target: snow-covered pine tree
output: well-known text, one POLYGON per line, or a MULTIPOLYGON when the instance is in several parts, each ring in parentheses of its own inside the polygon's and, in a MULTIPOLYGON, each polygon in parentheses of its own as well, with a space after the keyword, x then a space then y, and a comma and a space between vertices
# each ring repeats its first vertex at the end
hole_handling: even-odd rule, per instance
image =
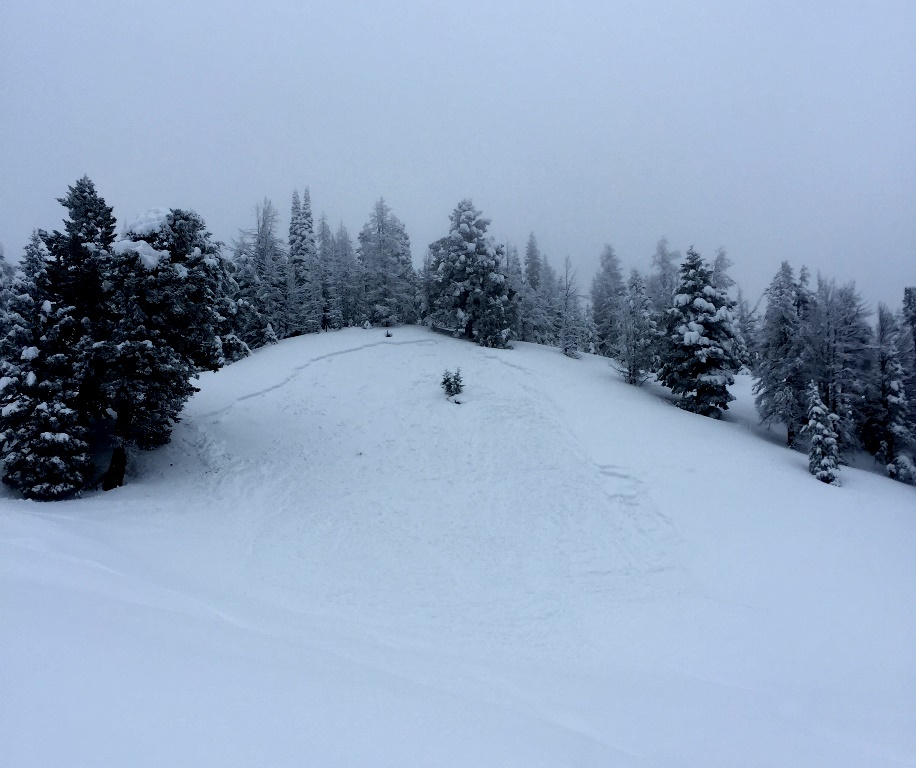
POLYGON ((170 261, 182 278, 173 301, 186 326, 178 334, 173 327, 171 331, 177 351, 200 370, 216 370, 222 365, 218 337, 221 319, 219 313, 220 259, 220 243, 214 241, 203 220, 196 212, 170 208, 158 228, 141 233, 132 228, 128 235, 130 239, 147 241, 153 248, 168 252, 170 261))
POLYGON ((580 357, 580 342, 583 331, 583 321, 575 274, 569 257, 567 256, 564 263, 564 273, 561 279, 561 299, 562 303, 560 335, 560 346, 564 355, 576 359, 580 357))
POLYGON ((806 372, 803 361, 803 340, 799 310, 799 286, 795 281, 793 270, 788 262, 784 261, 766 291, 767 305, 756 346, 758 355, 754 388, 756 408, 762 424, 781 423, 787 427, 787 446, 794 447, 797 436, 806 422, 807 398, 806 372))
MULTIPOLYGON (((897 316, 899 332, 897 339, 897 357, 903 372, 903 390, 907 398, 908 410, 907 424, 910 432, 916 438, 916 345, 913 328, 907 319, 907 314, 904 308, 897 316)), ((907 452, 898 455, 893 468, 892 477, 916 486, 916 439, 907 452)), ((914 301, 914 309, 916 309, 916 289, 910 288, 914 301)))
POLYGON ((90 417, 102 413, 103 405, 95 359, 95 342, 104 336, 108 323, 103 308, 109 286, 101 279, 114 236, 115 220, 111 209, 97 193, 93 183, 85 176, 68 189, 68 196, 58 199, 68 212, 64 232, 41 233, 41 244, 34 235, 23 262, 10 331, 5 342, 4 358, 9 380, 4 390, 3 428, 6 457, 4 481, 30 498, 50 500, 78 493, 92 481, 92 464, 87 441, 87 425, 90 417))
POLYGON ((523 305, 523 297, 530 289, 526 282, 517 247, 506 244, 506 262, 507 292, 509 299, 507 315, 510 331, 510 338, 525 341, 526 320, 522 313, 523 305))
POLYGON ((67 197, 57 199, 68 211, 64 234, 54 230, 47 238, 46 244, 51 256, 47 269, 48 293, 58 319, 60 353, 68 357, 74 374, 77 378, 78 400, 77 409, 84 419, 97 414, 101 411, 93 362, 93 342, 106 336, 108 321, 103 312, 106 285, 102 278, 115 234, 116 222, 112 210, 98 194, 92 181, 85 176, 68 189, 67 197))
POLYGON ((597 349, 599 354, 610 357, 616 348, 620 332, 618 320, 625 293, 625 288, 619 259, 612 246, 607 244, 600 257, 599 269, 593 280, 591 288, 592 314, 597 336, 597 349))
POLYGON ((147 213, 128 227, 124 239, 114 245, 105 276, 112 288, 107 309, 111 322, 110 336, 97 345, 97 357, 103 364, 99 377, 107 413, 115 413, 113 456, 103 484, 106 490, 123 484, 127 452, 132 445, 147 450, 167 443, 184 404, 195 390, 190 381, 203 369, 215 370, 220 364, 223 352, 219 336, 221 322, 219 289, 220 271, 219 251, 200 216, 190 211, 161 209, 147 213))
POLYGON ((842 450, 860 446, 861 430, 865 418, 864 407, 872 360, 873 332, 868 320, 870 312, 865 306, 852 283, 839 287, 834 282, 819 275, 817 292, 804 298, 806 316, 801 326, 804 341, 805 375, 817 382, 828 410, 839 417, 837 429, 842 450))
POLYGON ((533 231, 529 236, 526 246, 524 267, 525 271, 525 277, 529 286, 536 292, 540 286, 541 260, 541 256, 537 241, 533 231))
POLYGON ((671 307, 678 289, 679 273, 677 263, 680 258, 680 254, 669 250, 667 238, 662 238, 657 244, 655 252, 652 257, 652 269, 647 280, 647 289, 654 308, 659 326, 663 327, 666 321, 668 311, 671 307))
POLYGON ((490 220, 483 217, 470 200, 466 199, 461 201, 450 216, 451 228, 448 236, 429 246, 433 254, 436 273, 434 324, 444 328, 451 328, 478 342, 481 346, 506 347, 510 331, 507 318, 508 290, 502 250, 486 233, 490 220))
POLYGON ((904 288, 904 294, 902 315, 904 323, 909 327, 911 334, 911 339, 914 345, 914 354, 916 354, 916 286, 904 288))
POLYGON ((899 359, 904 372, 904 387, 910 406, 910 422, 911 428, 916 434, 916 339, 916 333, 907 319, 907 315, 905 309, 898 313, 898 323, 899 333, 897 343, 899 359))
POLYGON ((50 256, 44 243, 47 234, 35 230, 13 279, 5 323, 7 329, 0 341, 0 428, 6 467, 5 482, 28 493, 39 482, 34 465, 37 457, 20 449, 20 445, 30 445, 35 441, 34 428, 44 430, 44 424, 35 424, 36 407, 44 400, 38 378, 42 372, 42 361, 38 361, 38 346, 47 329, 52 308, 41 287, 46 285, 46 268, 50 256))
POLYGON ((288 255, 286 267, 285 314, 286 320, 285 329, 288 336, 298 336, 305 332, 304 307, 305 309, 308 274, 307 234, 303 220, 301 203, 297 189, 293 190, 288 240, 288 255))
POLYGON ((731 311, 732 304, 725 294, 712 285, 711 272, 697 252, 691 247, 680 270, 680 284, 667 318, 665 354, 659 374, 659 380, 676 394, 682 395, 678 405, 685 410, 714 418, 719 418, 733 398, 726 387, 734 382, 733 373, 741 366, 734 353, 735 342, 731 311))
POLYGON ((306 289, 304 313, 302 319, 304 332, 309 333, 321 332, 325 306, 322 288, 323 269, 318 254, 314 233, 314 225, 309 188, 305 187, 303 194, 301 209, 301 218, 305 242, 304 250, 307 267, 306 289))
POLYGON ((410 242, 403 223, 394 215, 381 197, 376 203, 368 221, 359 234, 359 257, 362 269, 365 289, 365 303, 372 323, 414 323, 418 320, 416 304, 417 285, 411 257, 410 242))
POLYGON ((339 272, 339 291, 341 303, 342 321, 344 326, 356 326, 362 324, 363 320, 361 306, 361 290, 362 278, 352 239, 345 225, 341 221, 334 236, 334 246, 339 272))
POLYGON ((340 273, 341 267, 334 237, 328 224, 326 216, 322 216, 319 222, 317 241, 318 255, 322 268, 322 287, 324 311, 322 322, 323 327, 330 329, 340 329, 344 325, 341 283, 340 273))
POLYGON ((875 455, 879 462, 885 465, 891 477, 898 473, 898 459, 904 455, 904 469, 906 464, 905 450, 912 444, 914 436, 910 426, 911 419, 910 406, 905 389, 905 372, 900 359, 899 339, 900 329, 897 318, 885 304, 879 304, 875 338, 875 364, 873 382, 869 388, 866 418, 863 428, 863 443, 866 450, 875 455))
POLYGON ((251 347, 242 339, 241 327, 242 315, 238 300, 239 287, 235 277, 235 269, 232 261, 220 252, 219 261, 218 299, 219 329, 217 342, 220 365, 224 365, 243 359, 251 354, 251 347))
POLYGON ((528 241, 523 279, 515 299, 517 303, 518 337, 522 341, 545 344, 556 344, 558 329, 555 325, 555 317, 558 294, 552 269, 547 264, 547 280, 542 276, 544 261, 532 233, 528 241))
MULTIPOLYGON (((77 409, 80 403, 78 386, 80 366, 68 352, 68 341, 72 319, 66 308, 54 309, 49 301, 40 303, 38 325, 41 334, 32 346, 20 348, 19 357, 15 358, 15 347, 28 337, 28 323, 15 322, 9 333, 5 344, 3 374, 6 385, 2 392, 3 413, 2 420, 5 461, 4 482, 18 490, 28 499, 53 500, 78 493, 91 483, 93 470, 87 439, 86 419, 77 409)), ((21 286, 25 292, 31 289, 21 286)))
POLYGON ((542 255, 538 290, 536 295, 537 309, 536 342, 552 346, 558 346, 562 319, 561 283, 553 267, 546 256, 542 255))
POLYGON ((254 349, 277 342, 278 338, 269 319, 261 313, 261 304, 262 286, 254 256, 246 235, 243 233, 240 239, 235 244, 230 266, 236 289, 233 297, 235 304, 234 328, 237 335, 249 348, 254 349))
MULTIPOLYGON (((255 226, 249 230, 243 230, 235 244, 235 258, 241 294, 247 301, 253 302, 258 314, 264 319, 265 341, 273 334, 278 338, 284 338, 288 333, 289 322, 288 311, 287 255, 283 243, 277 233, 279 216, 271 201, 265 198, 263 203, 255 206, 255 226), (256 280, 245 273, 253 267, 256 280), (270 326, 270 333, 266 333, 266 325, 270 326), (250 296, 252 290, 257 292, 250 296)), ((251 337, 243 336, 244 341, 253 347, 261 346, 255 336, 251 337)))
POLYGON ((723 247, 717 249, 712 269, 712 285, 726 294, 735 286, 735 280, 729 275, 728 271, 734 264, 723 247))
POLYGON ((658 358, 657 351, 660 334, 655 320, 651 301, 648 295, 644 279, 638 270, 634 269, 628 282, 626 296, 618 311, 618 341, 611 355, 616 361, 618 369, 624 376, 627 383, 639 386, 658 368, 658 358))
POLYGON ((839 419, 837 415, 829 411, 822 401, 816 382, 810 381, 807 392, 808 408, 807 413, 808 421, 803 430, 809 435, 810 443, 808 454, 809 458, 809 472, 817 479, 825 483, 839 485, 837 475, 840 463, 839 443, 836 428, 839 419))

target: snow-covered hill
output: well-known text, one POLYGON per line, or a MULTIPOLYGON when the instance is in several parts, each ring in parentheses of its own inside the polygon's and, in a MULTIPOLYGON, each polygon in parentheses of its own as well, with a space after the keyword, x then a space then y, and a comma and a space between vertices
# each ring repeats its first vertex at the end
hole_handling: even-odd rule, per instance
POLYGON ((125 488, 55 505, 0 499, 0 764, 11 766, 799 766, 916 766, 916 490, 863 471, 844 469, 841 489, 817 483, 806 473, 806 457, 765 438, 754 425, 749 379, 738 377, 736 403, 725 424, 678 411, 654 390, 628 388, 602 358, 567 359, 556 350, 522 344, 509 351, 487 350, 417 328, 397 328, 389 339, 382 330, 350 330, 289 340, 203 379, 168 447, 140 458, 125 488), (442 371, 460 367, 467 388, 459 406, 445 400, 439 385, 442 371))

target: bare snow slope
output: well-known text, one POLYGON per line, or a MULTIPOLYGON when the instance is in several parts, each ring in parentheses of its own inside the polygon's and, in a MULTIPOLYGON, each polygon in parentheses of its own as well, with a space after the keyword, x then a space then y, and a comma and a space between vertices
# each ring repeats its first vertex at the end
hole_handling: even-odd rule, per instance
POLYGON ((140 458, 127 488, 66 503, 44 505, 0 498, 0 765, 16 766, 870 766, 916 766, 916 490, 862 471, 844 470, 842 489, 821 485, 806 474, 805 457, 761 438, 753 422, 749 380, 739 380, 728 424, 681 413, 651 390, 628 388, 601 358, 568 359, 552 349, 521 344, 513 351, 486 350, 416 328, 398 328, 388 340, 381 331, 351 330, 290 340, 203 379, 170 446, 140 458), (459 366, 467 386, 460 406, 446 401, 438 384, 444 369, 459 366))

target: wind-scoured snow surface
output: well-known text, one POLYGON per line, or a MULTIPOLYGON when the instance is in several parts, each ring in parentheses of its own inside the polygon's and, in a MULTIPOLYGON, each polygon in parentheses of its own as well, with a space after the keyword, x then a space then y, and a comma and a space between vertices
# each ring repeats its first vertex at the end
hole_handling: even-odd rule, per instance
POLYGON ((510 351, 487 350, 417 328, 397 328, 389 339, 382 330, 350 330, 291 339, 203 378, 169 446, 139 458, 124 489, 55 505, 0 499, 0 764, 11 766, 698 766, 914 766, 916 756, 916 490, 863 471, 844 468, 842 489, 823 485, 806 473, 806 458, 755 427, 749 378, 739 376, 727 422, 717 422, 677 410, 652 388, 629 388, 602 358, 571 360, 553 349, 522 344, 510 351), (458 367, 467 388, 459 406, 446 400, 439 385, 443 370, 458 367))

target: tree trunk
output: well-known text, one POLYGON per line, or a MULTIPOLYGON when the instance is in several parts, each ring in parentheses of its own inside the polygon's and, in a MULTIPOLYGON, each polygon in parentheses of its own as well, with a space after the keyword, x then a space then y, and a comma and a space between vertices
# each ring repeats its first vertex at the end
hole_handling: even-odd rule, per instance
POLYGON ((124 404, 118 410, 118 414, 115 426, 115 444, 109 466, 103 480, 103 490, 108 491, 123 485, 126 470, 127 458, 126 446, 130 437, 133 410, 130 405, 124 404))

